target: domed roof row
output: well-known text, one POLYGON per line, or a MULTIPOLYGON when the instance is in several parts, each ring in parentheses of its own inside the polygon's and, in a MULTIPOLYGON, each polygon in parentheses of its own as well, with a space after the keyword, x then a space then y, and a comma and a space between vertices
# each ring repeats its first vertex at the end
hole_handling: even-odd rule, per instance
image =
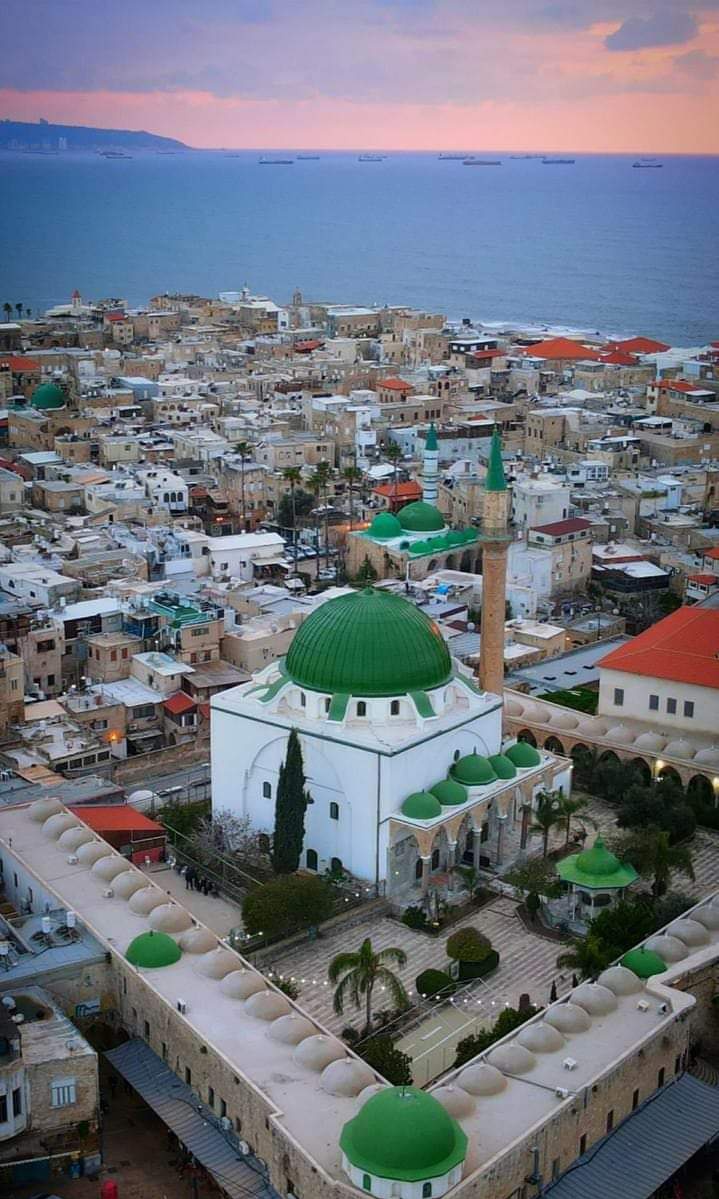
POLYGON ((430 820, 440 816, 443 807, 459 806, 468 800, 468 788, 484 787, 500 780, 508 781, 516 777, 518 769, 528 769, 542 762, 538 750, 520 741, 505 752, 486 757, 473 751, 457 760, 451 767, 449 777, 436 783, 426 791, 415 792, 405 799, 401 809, 404 816, 419 820, 430 820))

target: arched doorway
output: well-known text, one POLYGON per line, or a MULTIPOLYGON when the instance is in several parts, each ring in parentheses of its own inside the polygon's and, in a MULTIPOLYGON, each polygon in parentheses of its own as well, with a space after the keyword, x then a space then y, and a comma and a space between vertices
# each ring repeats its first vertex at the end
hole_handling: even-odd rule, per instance
POLYGON ((708 807, 712 807, 716 806, 717 796, 710 780, 705 775, 695 775, 689 781, 687 789, 687 797, 690 802, 698 806, 708 807))
POLYGON ((651 770, 647 762, 641 758, 633 758, 627 765, 628 770, 633 777, 632 782, 636 782, 643 786, 647 786, 651 784, 652 777, 651 770))
POLYGON ((544 747, 547 751, 561 756, 565 756, 565 751, 562 743, 556 736, 550 735, 546 739, 544 743, 544 747))
POLYGON ((523 729, 517 733, 517 740, 522 741, 527 743, 535 748, 537 747, 537 741, 535 735, 528 729, 523 729))
POLYGON ((660 768, 656 775, 657 781, 670 783, 676 788, 683 791, 683 786, 681 777, 676 769, 670 765, 665 765, 660 768))
POLYGON ((613 750, 606 750, 599 756, 598 765, 603 765, 610 764, 619 767, 621 764, 619 757, 613 750))

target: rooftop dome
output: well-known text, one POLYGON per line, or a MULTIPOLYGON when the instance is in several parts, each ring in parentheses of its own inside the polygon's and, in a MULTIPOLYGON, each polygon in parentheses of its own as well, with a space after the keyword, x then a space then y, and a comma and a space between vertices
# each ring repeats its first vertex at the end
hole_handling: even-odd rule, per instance
POLYGON ((719 748, 715 747, 710 747, 699 750, 695 756, 695 761, 706 765, 719 767, 719 748))
POLYGON ((622 965, 614 965, 604 970, 598 977, 598 983, 613 991, 615 995, 620 996, 633 994, 641 990, 641 985, 634 971, 622 965))
POLYGON ((452 664, 446 644, 436 625, 415 606, 400 596, 368 587, 328 601, 315 610, 296 632, 286 659, 286 670, 295 683, 312 690, 328 693, 343 693, 361 696, 389 696, 438 687, 451 678, 452 664))
POLYGON ((584 1008, 570 1002, 563 1002, 550 1007, 543 1021, 565 1034, 573 1034, 583 1032, 590 1028, 591 1022, 589 1015, 584 1008))
POLYGON ((661 751, 666 743, 666 738, 655 732, 651 731, 646 731, 637 737, 635 743, 636 748, 652 752, 657 752, 661 751))
POLYGON ((508 780, 516 777, 517 770, 515 764, 505 754, 499 753, 489 757, 489 761, 495 773, 499 779, 508 780))
POLYGON ((635 974, 638 978, 645 979, 657 974, 665 972, 667 968, 665 963, 657 953, 640 946, 640 947, 629 951, 621 960, 621 965, 635 974))
POLYGON ((596 983, 584 982, 573 990, 570 997, 572 1003, 583 1008, 591 1016, 605 1015, 617 1008, 617 999, 613 991, 606 987, 596 983))
POLYGON ((466 789, 459 783, 450 777, 448 777, 432 786, 429 791, 439 802, 443 806, 456 806, 465 803, 468 797, 466 789))
POLYGON ((630 728, 623 724, 619 724, 609 729, 605 735, 607 740, 620 744, 631 744, 634 740, 634 733, 630 728))
POLYGON ((619 859, 607 849, 601 837, 597 836, 592 846, 578 854, 572 854, 560 861, 557 866, 557 872, 563 881, 591 889, 619 889, 628 886, 638 878, 637 873, 631 865, 621 863, 619 859))
POLYGON ((471 787, 484 786, 496 781, 497 776, 488 759, 472 751, 472 753, 461 758, 452 766, 451 771, 454 778, 463 785, 471 787))
POLYGON ((412 819, 429 820, 441 815, 441 803, 433 794, 426 792, 417 792, 407 797, 402 806, 402 814, 412 819))
POLYGON ((496 1094, 506 1088, 507 1083, 503 1074, 495 1067, 483 1062, 479 1062, 467 1067, 459 1076, 459 1082, 463 1090, 477 1096, 488 1096, 496 1094))
POLYGON ((647 939, 644 948, 657 954, 665 963, 673 963, 682 960, 688 956, 687 946, 679 938, 666 934, 657 934, 647 939))
POLYGON ((666 756, 689 760, 695 756, 695 749, 686 738, 680 737, 670 741, 665 746, 663 751, 666 756))
POLYGON ((437 508, 423 501, 416 501, 403 507, 398 514, 398 519, 402 529, 406 531, 423 533, 441 531, 445 528, 445 522, 437 508))
POLYGON ((519 741, 514 745, 510 746, 505 752, 505 756, 517 767, 521 769, 525 769, 539 765, 541 761, 540 756, 536 748, 523 741, 519 741))
POLYGON ((699 922, 687 916, 676 920, 669 924, 665 931, 668 935, 678 938, 687 946, 696 947, 708 943, 710 939, 709 931, 699 922))
POLYGON ((46 382, 38 386, 34 391, 31 398, 31 406, 37 409, 46 410, 58 409, 65 407, 67 400, 65 393, 58 385, 50 382, 46 382))
POLYGON ((340 1146, 351 1165, 374 1176, 405 1181, 422 1181, 447 1174, 465 1159, 468 1138, 456 1122, 433 1096, 414 1087, 403 1086, 387 1088, 368 1100, 353 1119, 344 1126, 340 1139, 340 1146))
POLYGON ((388 511, 381 511, 375 515, 368 530, 368 535, 374 539, 383 540, 388 540, 402 535, 402 526, 396 516, 388 511))
POLYGON ((500 1045, 488 1054, 487 1061, 492 1065, 504 1073, 512 1075, 519 1075, 530 1072, 536 1064, 536 1060, 532 1052, 514 1040, 500 1045))
POLYGON ((167 934, 156 931, 147 931, 134 938, 126 952, 126 957, 129 962, 139 968, 150 969, 160 968, 173 964, 181 958, 181 950, 174 940, 167 934))

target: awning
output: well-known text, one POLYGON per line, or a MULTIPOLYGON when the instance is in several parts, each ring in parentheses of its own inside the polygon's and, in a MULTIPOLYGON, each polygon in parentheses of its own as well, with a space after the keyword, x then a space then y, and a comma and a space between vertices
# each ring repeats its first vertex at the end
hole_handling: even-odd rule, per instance
POLYGON ((623 1199, 647 1199, 699 1150, 719 1135, 719 1088, 704 1083, 690 1074, 685 1074, 658 1092, 625 1120, 617 1129, 570 1168, 545 1194, 553 1199, 595 1199, 599 1196, 619 1196, 623 1199))
POLYGON ((224 1194, 234 1199, 279 1199, 275 1191, 258 1171, 260 1167, 252 1157, 244 1158, 239 1148, 239 1140, 232 1131, 223 1130, 216 1115, 198 1099, 189 1086, 177 1077, 143 1040, 135 1038, 104 1054, 108 1061, 144 1100, 194 1157, 213 1177, 224 1194))

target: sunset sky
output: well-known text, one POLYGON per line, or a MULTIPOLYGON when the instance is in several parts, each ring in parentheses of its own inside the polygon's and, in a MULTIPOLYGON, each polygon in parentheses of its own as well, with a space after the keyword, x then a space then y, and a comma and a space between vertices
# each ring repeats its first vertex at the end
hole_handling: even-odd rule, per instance
POLYGON ((0 9, 0 117, 144 129, 176 137, 196 147, 566 150, 719 153, 719 0, 528 0, 224 0, 124 0, 5 0, 0 9))

